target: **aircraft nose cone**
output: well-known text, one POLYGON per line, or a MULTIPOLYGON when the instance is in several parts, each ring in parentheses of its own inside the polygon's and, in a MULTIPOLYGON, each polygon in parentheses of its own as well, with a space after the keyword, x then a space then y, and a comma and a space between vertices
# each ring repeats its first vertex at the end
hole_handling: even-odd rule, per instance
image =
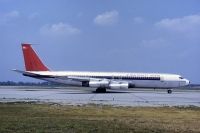
POLYGON ((190 84, 190 81, 186 79, 186 83, 185 81, 186 85, 188 85, 190 84))

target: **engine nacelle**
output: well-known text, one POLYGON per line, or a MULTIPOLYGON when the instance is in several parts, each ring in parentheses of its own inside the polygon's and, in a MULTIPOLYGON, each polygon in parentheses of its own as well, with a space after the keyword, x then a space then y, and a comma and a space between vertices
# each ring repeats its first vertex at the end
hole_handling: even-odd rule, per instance
POLYGON ((134 84, 126 82, 110 82, 106 80, 99 80, 101 81, 95 80, 97 81, 83 81, 82 84, 83 87, 87 87, 100 88, 117 89, 115 90, 123 89, 134 88, 135 86, 134 84))
POLYGON ((108 88, 109 86, 109 81, 105 80, 101 80, 103 81, 89 81, 89 87, 100 88, 108 88))
POLYGON ((111 83, 110 85, 109 83, 109 88, 112 89, 120 90, 121 89, 128 89, 129 88, 129 84, 127 83, 111 83))

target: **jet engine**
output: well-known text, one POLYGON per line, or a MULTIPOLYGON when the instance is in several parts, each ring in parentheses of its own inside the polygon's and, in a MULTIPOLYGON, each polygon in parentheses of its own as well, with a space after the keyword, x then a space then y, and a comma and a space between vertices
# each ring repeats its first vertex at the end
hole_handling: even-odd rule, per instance
POLYGON ((102 81, 90 81, 89 83, 89 87, 100 88, 108 88, 109 84, 109 81, 105 80, 100 80, 102 81))
POLYGON ((98 81, 84 81, 82 82, 82 86, 87 87, 101 88, 108 88, 109 86, 109 81, 105 80, 102 80, 98 81))
POLYGON ((127 83, 111 83, 110 85, 109 83, 109 88, 112 89, 118 90, 123 89, 128 89, 129 88, 129 84, 127 83))
POLYGON ((133 88, 135 87, 134 84, 126 82, 111 82, 107 80, 99 80, 101 81, 97 80, 93 80, 95 81, 83 81, 82 84, 83 87, 87 87, 100 88, 106 88, 115 90, 126 89, 133 88))

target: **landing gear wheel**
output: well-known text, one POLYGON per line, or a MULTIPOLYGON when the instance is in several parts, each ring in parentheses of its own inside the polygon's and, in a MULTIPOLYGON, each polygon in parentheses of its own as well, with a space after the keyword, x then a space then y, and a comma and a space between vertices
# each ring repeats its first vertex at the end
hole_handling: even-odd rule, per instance
POLYGON ((96 93, 106 93, 106 88, 97 88, 96 91, 96 93))
POLYGON ((172 92, 171 88, 170 90, 169 88, 167 91, 168 94, 171 94, 172 92))

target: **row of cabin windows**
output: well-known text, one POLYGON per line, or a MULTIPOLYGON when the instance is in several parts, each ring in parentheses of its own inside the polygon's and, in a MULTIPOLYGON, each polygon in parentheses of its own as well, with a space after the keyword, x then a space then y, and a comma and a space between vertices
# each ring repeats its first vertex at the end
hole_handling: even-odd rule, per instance
POLYGON ((87 77, 96 78, 100 78, 115 79, 125 79, 140 80, 160 80, 160 77, 138 77, 124 76, 93 76, 84 75, 80 76, 77 77, 87 77))

